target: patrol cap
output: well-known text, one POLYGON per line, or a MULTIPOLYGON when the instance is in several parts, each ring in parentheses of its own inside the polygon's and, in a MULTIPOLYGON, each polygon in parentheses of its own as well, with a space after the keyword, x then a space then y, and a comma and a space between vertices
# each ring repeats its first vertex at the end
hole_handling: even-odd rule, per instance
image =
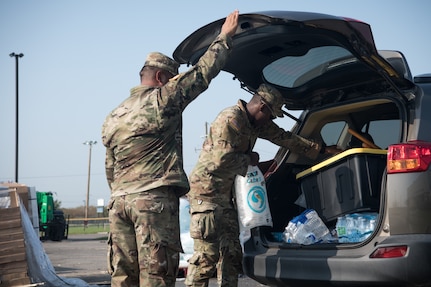
POLYGON ((283 98, 283 97, 279 91, 273 87, 269 85, 265 84, 261 84, 258 88, 256 92, 261 98, 262 100, 268 107, 271 111, 273 116, 276 117, 283 117, 282 107, 284 103, 283 98))
POLYGON ((158 68, 163 69, 169 72, 174 75, 174 76, 178 74, 179 63, 178 63, 169 57, 161 53, 157 52, 153 52, 149 53, 146 59, 144 66, 149 66, 158 68))

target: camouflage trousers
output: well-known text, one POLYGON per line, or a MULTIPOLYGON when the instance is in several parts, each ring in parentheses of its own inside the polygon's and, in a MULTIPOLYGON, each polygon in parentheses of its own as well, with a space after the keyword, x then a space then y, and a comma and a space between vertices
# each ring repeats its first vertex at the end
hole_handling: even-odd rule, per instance
POLYGON ((190 199, 191 220, 190 225, 190 232, 191 236, 194 240, 194 254, 189 260, 189 265, 185 285, 190 286, 198 287, 208 286, 210 279, 217 273, 218 286, 237 286, 238 282, 238 275, 242 273, 242 249, 239 240, 239 228, 237 211, 232 208, 224 208, 212 203, 203 203, 194 199, 190 199))
POLYGON ((131 287, 156 286, 175 286, 176 277, 178 272, 179 258, 179 252, 183 252, 180 239, 179 224, 179 201, 172 187, 163 187, 139 193, 111 198, 108 207, 109 211, 110 231, 108 242, 109 247, 108 254, 108 269, 111 275, 111 287, 125 286, 131 287))

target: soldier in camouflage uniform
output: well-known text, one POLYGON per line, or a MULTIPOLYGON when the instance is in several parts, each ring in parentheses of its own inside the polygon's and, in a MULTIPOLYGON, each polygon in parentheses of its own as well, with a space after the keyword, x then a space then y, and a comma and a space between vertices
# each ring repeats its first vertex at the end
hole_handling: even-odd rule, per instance
POLYGON ((279 128, 272 120, 276 117, 282 117, 283 98, 277 90, 267 84, 261 84, 249 103, 239 100, 237 105, 223 110, 211 125, 210 131, 204 143, 197 163, 190 176, 190 191, 188 195, 190 202, 191 221, 190 226, 190 233, 194 241, 194 254, 189 260, 188 274, 185 282, 186 286, 208 286, 209 279, 217 272, 218 286, 237 286, 238 280, 238 275, 242 273, 242 251, 239 240, 239 227, 237 211, 234 205, 233 195, 233 188, 236 175, 245 176, 249 164, 254 165, 258 164, 259 155, 252 150, 258 137, 266 139, 277 145, 289 148, 292 152, 301 153, 312 158, 318 157, 319 152, 337 152, 331 148, 323 146, 279 128))
POLYGON ((131 89, 131 95, 107 116, 102 128, 102 139, 106 149, 106 173, 111 192, 111 199, 108 206, 110 223, 109 250, 109 270, 111 274, 111 286, 174 286, 178 270, 179 254, 182 250, 179 229, 179 197, 187 193, 190 187, 183 168, 182 147, 182 113, 188 104, 206 89, 213 78, 219 73, 230 53, 232 40, 238 24, 238 10, 226 17, 220 33, 194 67, 182 74, 178 74, 179 63, 160 53, 150 53, 140 73, 141 85, 131 89))

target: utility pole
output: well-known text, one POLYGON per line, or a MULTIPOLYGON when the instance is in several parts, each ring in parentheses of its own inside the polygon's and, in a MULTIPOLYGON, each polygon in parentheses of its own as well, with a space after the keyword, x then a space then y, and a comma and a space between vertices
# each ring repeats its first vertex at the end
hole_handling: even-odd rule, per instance
POLYGON ((15 182, 18 183, 18 163, 19 143, 19 74, 18 69, 19 65, 19 58, 23 57, 24 55, 23 53, 15 54, 17 53, 12 53, 8 55, 11 57, 15 57, 16 69, 16 120, 15 129, 16 127, 15 134, 16 139, 15 144, 15 182))
POLYGON ((86 141, 82 144, 90 146, 89 147, 89 151, 88 168, 88 174, 87 189, 86 198, 85 211, 84 228, 86 228, 88 224, 88 213, 89 203, 90 185, 90 181, 91 163, 91 158, 92 146, 98 143, 96 142, 98 141, 86 141))
MULTIPOLYGON (((205 122, 205 135, 200 137, 203 138, 205 140, 207 138, 208 134, 208 126, 209 126, 208 122, 205 122)), ((195 152, 197 152, 201 150, 202 149, 195 148, 195 152)))

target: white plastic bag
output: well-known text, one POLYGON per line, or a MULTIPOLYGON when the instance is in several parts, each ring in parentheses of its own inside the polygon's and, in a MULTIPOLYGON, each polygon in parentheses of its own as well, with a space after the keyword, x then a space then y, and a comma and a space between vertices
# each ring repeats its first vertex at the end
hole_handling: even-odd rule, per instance
POLYGON ((246 176, 244 177, 237 175, 235 181, 235 191, 240 227, 241 230, 249 230, 258 226, 273 226, 272 218, 271 216, 264 177, 258 166, 253 166, 249 165, 246 176))

